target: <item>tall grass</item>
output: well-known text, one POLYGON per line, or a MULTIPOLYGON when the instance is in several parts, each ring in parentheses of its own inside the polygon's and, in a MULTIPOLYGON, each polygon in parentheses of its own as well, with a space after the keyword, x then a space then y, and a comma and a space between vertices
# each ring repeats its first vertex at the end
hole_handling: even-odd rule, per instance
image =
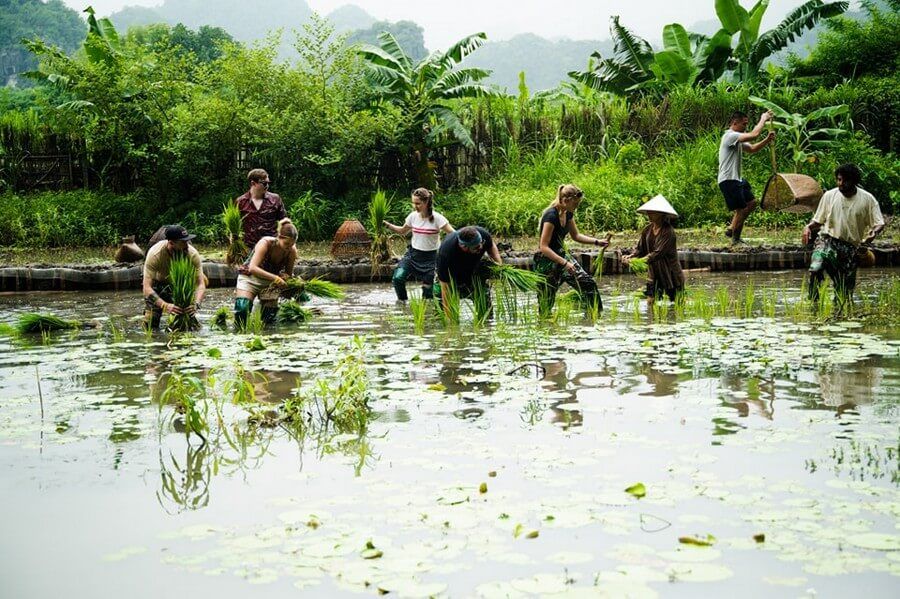
POLYGON ((376 276, 384 263, 390 259, 389 232, 384 222, 391 210, 392 201, 383 190, 378 189, 373 195, 368 207, 368 219, 369 231, 373 238, 370 253, 372 268, 372 277, 376 276))

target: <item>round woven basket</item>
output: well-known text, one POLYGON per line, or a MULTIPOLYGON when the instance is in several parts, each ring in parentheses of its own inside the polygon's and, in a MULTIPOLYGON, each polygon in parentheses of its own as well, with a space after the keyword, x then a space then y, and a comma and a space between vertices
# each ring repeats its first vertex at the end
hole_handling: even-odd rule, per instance
POLYGON ((344 258, 355 258, 368 257, 371 249, 371 239, 364 227, 358 220, 345 220, 334 235, 331 251, 332 256, 337 259, 344 258))
POLYGON ((781 210, 788 212, 808 212, 816 210, 824 191, 816 180, 806 175, 794 173, 775 173, 769 179, 765 187, 762 204, 763 209, 772 211, 781 210))

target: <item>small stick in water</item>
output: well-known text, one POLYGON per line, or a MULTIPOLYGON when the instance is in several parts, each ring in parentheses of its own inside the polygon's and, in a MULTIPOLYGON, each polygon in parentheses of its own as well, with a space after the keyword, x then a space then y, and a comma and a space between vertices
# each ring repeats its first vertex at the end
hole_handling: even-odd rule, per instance
POLYGON ((44 410, 40 378, 38 365, 35 365, 35 369, 37 382, 37 386, 39 394, 40 408, 42 422, 44 418, 44 410))

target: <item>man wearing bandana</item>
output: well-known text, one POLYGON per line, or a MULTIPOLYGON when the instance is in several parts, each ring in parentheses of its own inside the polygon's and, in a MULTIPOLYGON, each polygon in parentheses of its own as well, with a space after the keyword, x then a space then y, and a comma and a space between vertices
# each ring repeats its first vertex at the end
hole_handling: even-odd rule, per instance
POLYGON ((460 298, 472 298, 475 293, 486 293, 485 302, 490 303, 488 276, 485 269, 481 268, 482 258, 486 253, 494 263, 501 264, 502 260, 496 244, 487 230, 477 226, 467 226, 446 236, 439 249, 436 262, 436 281, 434 287, 435 296, 440 297, 444 311, 449 317, 450 311, 448 300, 451 283, 455 286, 460 298))

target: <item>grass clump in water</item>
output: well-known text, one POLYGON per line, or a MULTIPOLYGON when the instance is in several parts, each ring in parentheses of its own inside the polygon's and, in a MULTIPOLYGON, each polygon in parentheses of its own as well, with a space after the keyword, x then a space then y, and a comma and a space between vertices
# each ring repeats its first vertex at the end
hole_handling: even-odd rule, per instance
POLYGON ((221 330, 225 330, 228 328, 232 315, 231 309, 227 306, 220 306, 213 315, 212 322, 212 326, 221 330))
POLYGON ((343 288, 338 284, 316 277, 306 280, 300 277, 291 277, 286 280, 281 296, 290 299, 303 295, 304 293, 322 298, 339 300, 344 298, 345 294, 343 288))
POLYGON ((409 308, 413 321, 414 329, 417 334, 421 334, 424 332, 428 311, 429 301, 422 297, 411 297, 409 301, 409 308))
POLYGON ((14 328, 18 334, 46 333, 57 330, 73 330, 81 327, 81 323, 77 321, 71 321, 60 318, 52 314, 32 313, 27 313, 20 316, 14 328))
POLYGON ((170 374, 166 387, 160 398, 160 411, 164 405, 170 404, 174 406, 175 412, 172 417, 178 414, 183 416, 186 435, 195 434, 206 444, 209 429, 208 420, 208 405, 206 399, 206 390, 204 382, 196 376, 185 375, 173 370, 170 374))
POLYGON ((280 304, 278 314, 278 322, 283 323, 299 323, 308 322, 312 317, 314 313, 312 309, 303 307, 300 303, 294 300, 288 300, 280 304))

